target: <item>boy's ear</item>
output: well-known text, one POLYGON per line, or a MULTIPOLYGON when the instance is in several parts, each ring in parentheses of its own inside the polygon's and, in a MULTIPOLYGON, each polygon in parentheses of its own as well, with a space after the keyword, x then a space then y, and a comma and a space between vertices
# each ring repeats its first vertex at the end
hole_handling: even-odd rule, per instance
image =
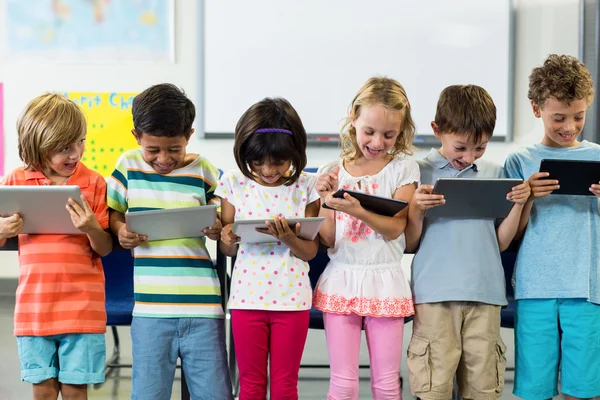
POLYGON ((131 132, 135 138, 138 145, 141 145, 140 140, 140 134, 139 136, 135 129, 132 129, 131 132))
POLYGON ((433 121, 431 123, 431 127, 437 140, 440 140, 440 134, 438 125, 433 121))
POLYGON ((536 103, 532 100, 530 100, 530 104, 531 104, 534 115, 537 118, 541 118, 541 107, 536 103))
POLYGON ((190 131, 190 133, 187 139, 186 145, 189 144, 189 141, 192 135, 194 134, 195 130, 193 127, 190 131))

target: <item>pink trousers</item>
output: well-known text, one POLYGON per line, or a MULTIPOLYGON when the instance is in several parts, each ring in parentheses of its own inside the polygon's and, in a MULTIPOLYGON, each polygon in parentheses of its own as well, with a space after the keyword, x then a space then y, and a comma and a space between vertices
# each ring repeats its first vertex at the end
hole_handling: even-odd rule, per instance
MULTIPOLYGON (((330 363, 330 384, 328 396, 328 400, 354 400, 359 398, 359 376, 358 372, 360 343, 363 318, 355 314, 344 315, 329 313, 324 313, 325 330, 330 363)), ((402 354, 402 345, 404 325, 404 318, 380 317, 364 317, 364 323, 370 360, 371 384, 372 396, 374 400, 401 400, 400 377, 400 366, 402 354)))
POLYGON ((236 355, 240 376, 240 400, 265 400, 267 393, 267 365, 270 365, 270 399, 279 400, 298 400, 298 379, 299 369, 308 331, 309 319, 309 310, 295 311, 231 310, 232 320, 232 329, 236 355))

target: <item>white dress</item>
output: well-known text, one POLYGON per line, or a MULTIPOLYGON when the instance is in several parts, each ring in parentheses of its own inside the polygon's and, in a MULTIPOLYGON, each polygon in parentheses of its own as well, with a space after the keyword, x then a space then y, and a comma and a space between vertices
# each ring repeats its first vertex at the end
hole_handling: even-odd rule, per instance
MULTIPOLYGON (((330 261, 320 278, 315 289, 313 300, 314 307, 325 312, 341 314, 353 313, 363 316, 386 317, 404 317, 414 314, 413 301, 408 277, 402 272, 401 261, 405 248, 405 240, 404 233, 394 240, 386 240, 360 220, 342 212, 336 212, 336 222, 335 245, 328 250, 330 261)), ((412 160, 394 159, 375 175, 354 177, 347 172, 340 160, 338 177, 339 187, 390 198, 398 187, 419 182, 420 177, 418 164, 412 160)), ((338 162, 320 169, 319 174, 332 169, 338 162)))

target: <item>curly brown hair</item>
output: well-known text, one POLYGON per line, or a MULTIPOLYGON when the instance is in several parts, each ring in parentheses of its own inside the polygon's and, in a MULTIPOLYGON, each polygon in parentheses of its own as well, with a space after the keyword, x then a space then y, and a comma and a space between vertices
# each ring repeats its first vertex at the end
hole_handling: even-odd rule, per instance
POLYGON ((589 71, 582 62, 575 57, 567 55, 550 54, 541 66, 534 68, 529 78, 529 85, 528 98, 542 108, 548 98, 554 98, 559 101, 568 105, 577 100, 585 99, 589 106, 592 102, 594 97, 594 85, 589 71))
POLYGON ((342 149, 341 157, 347 161, 354 161, 361 157, 361 152, 356 139, 356 129, 351 123, 359 117, 362 107, 366 107, 376 105, 380 105, 389 110, 394 111, 401 111, 401 121, 400 132, 393 147, 389 154, 394 157, 401 153, 408 155, 412 155, 412 144, 415 134, 416 128, 411 116, 410 105, 404 88, 398 81, 385 77, 372 77, 361 87, 352 102, 350 108, 350 112, 343 125, 340 134, 342 149))

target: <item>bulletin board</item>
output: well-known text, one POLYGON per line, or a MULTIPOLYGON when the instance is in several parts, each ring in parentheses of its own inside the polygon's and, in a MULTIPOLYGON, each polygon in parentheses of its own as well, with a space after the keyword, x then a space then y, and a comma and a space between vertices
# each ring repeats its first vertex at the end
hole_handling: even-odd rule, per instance
POLYGON ((87 132, 86 149, 82 161, 87 167, 96 171, 106 177, 111 174, 116 164, 118 157, 125 151, 139 147, 131 132, 133 125, 131 110, 133 99, 137 93, 103 92, 67 92, 63 94, 82 108, 87 120, 87 132))

